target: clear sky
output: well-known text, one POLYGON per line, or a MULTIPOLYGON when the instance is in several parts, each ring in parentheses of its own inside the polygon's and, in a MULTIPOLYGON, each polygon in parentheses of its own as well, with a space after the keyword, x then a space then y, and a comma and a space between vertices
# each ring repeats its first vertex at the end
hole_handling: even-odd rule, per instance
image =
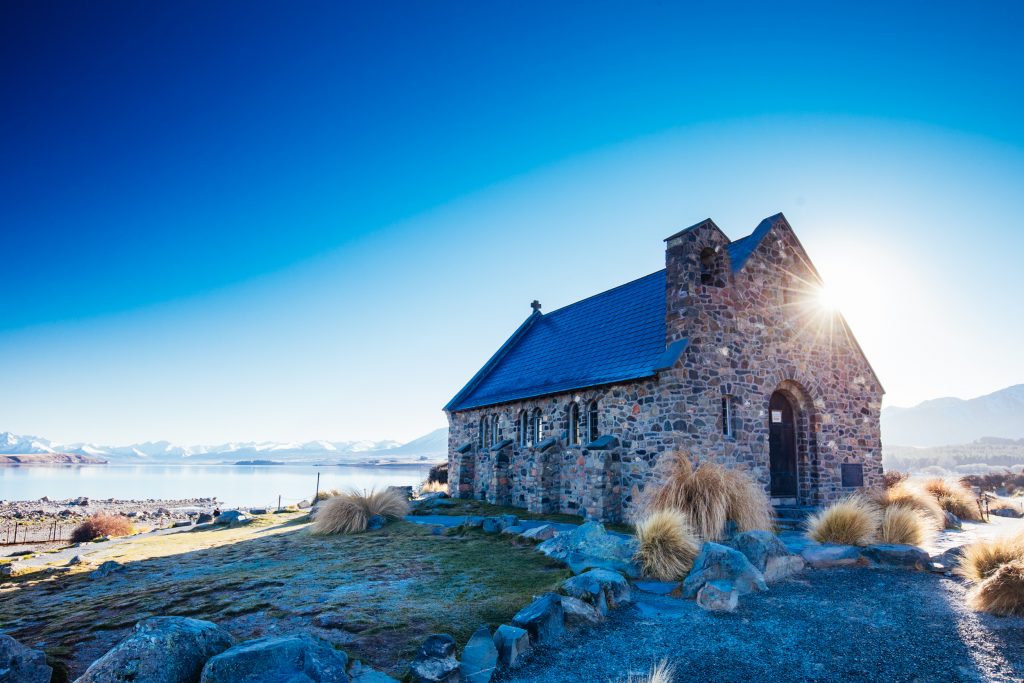
POLYGON ((1024 46, 1020 3, 859 3, 846 9, 827 4, 618 3, 48 2, 25 0, 0 4, 0 430, 95 442, 413 438, 445 423, 441 407, 529 313, 532 298, 552 309, 663 267, 663 237, 710 215, 734 239, 774 212, 786 212, 897 406, 947 394, 969 397, 1024 381, 1024 267, 1024 46))

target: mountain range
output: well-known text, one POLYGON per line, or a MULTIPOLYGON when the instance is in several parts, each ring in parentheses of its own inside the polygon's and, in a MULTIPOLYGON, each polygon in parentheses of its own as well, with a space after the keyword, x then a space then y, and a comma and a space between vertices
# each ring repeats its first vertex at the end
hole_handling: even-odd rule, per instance
POLYGON ((885 447, 904 446, 929 447, 971 443, 986 437, 1005 439, 1024 439, 1024 384, 1019 384, 982 396, 968 400, 950 397, 929 400, 912 407, 891 407, 883 409, 881 417, 882 440, 885 447))
POLYGON ((364 462, 391 463, 438 459, 447 453, 447 428, 441 428, 407 443, 390 440, 370 441, 249 442, 233 442, 219 445, 181 446, 167 441, 147 442, 121 446, 108 446, 89 443, 60 443, 36 436, 23 436, 0 431, 0 455, 63 454, 87 456, 117 463, 203 463, 248 460, 283 462, 328 462, 349 463, 364 462))

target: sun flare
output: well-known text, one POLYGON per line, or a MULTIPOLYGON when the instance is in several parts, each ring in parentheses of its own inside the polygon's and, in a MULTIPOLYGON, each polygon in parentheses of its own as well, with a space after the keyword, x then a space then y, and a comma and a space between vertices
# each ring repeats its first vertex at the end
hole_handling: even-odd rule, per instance
POLYGON ((838 311, 839 307, 839 298, 835 290, 823 285, 815 291, 815 298, 818 305, 827 311, 832 312, 838 311))

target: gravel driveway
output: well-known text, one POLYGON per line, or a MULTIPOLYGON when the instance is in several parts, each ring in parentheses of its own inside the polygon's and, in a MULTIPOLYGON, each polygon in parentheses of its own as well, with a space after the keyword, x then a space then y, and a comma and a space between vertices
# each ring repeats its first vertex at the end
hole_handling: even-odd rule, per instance
POLYGON ((1024 681, 1024 619, 974 614, 963 607, 964 588, 959 581, 934 574, 896 570, 855 568, 806 571, 794 578, 773 585, 767 593, 742 597, 739 609, 730 615, 702 611, 694 602, 635 592, 636 604, 613 613, 607 624, 568 635, 560 647, 537 652, 524 667, 499 679, 508 683, 609 683, 647 671, 655 661, 666 658, 676 666, 675 681, 757 682, 824 681, 1024 681))

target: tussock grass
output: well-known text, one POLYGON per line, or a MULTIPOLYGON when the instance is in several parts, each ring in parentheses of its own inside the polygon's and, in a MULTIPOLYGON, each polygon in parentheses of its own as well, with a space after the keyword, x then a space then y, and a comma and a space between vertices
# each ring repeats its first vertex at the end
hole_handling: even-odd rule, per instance
POLYGON ((876 492, 871 499, 880 507, 884 509, 894 506, 898 506, 915 510, 921 514, 938 528, 945 528, 945 513, 936 498, 923 488, 914 484, 907 480, 903 480, 884 490, 876 492))
POLYGON ((101 512, 91 516, 76 527, 72 532, 70 541, 74 543, 88 542, 103 537, 127 536, 134 532, 134 528, 129 518, 121 515, 114 515, 101 512))
POLYGON ((326 489, 328 490, 319 491, 316 495, 314 499, 314 503, 327 500, 333 497, 339 496, 340 492, 336 489, 326 489))
POLYGON ((878 536, 879 540, 884 543, 920 546, 930 540, 938 528, 932 519, 928 518, 919 510, 903 505, 892 505, 883 510, 878 536))
POLYGON ((836 502, 809 518, 807 522, 807 536, 821 543, 830 543, 863 546, 873 543, 882 518, 881 510, 875 503, 863 496, 856 494, 836 502))
POLYGON ((980 540, 970 544, 963 548, 956 573, 970 581, 977 583, 989 578, 1002 565, 1019 560, 1024 560, 1024 534, 1015 534, 980 540))
POLYGON ((651 493, 644 508, 648 511, 675 509, 684 513, 699 537, 706 540, 719 540, 729 519, 735 521, 740 530, 771 529, 773 517, 769 500, 762 487, 745 473, 738 470, 728 470, 714 463, 702 463, 695 470, 686 455, 676 454, 670 471, 663 485, 651 493))
POLYGON ((941 478, 926 480, 922 485, 924 489, 934 497, 943 509, 952 513, 961 519, 973 521, 981 521, 981 516, 975 495, 961 483, 941 478))
POLYGON ((448 493, 448 485, 446 482, 432 481, 428 479, 428 480, 421 484, 419 488, 419 493, 420 495, 428 493, 441 492, 448 493))
POLYGON ((666 581, 683 579, 689 572, 700 549, 700 545, 686 516, 678 510, 671 508, 650 512, 636 524, 636 535, 638 542, 636 557, 646 575, 666 581))
POLYGON ((389 519, 399 519, 409 513, 409 503, 401 493, 391 488, 378 491, 363 492, 351 490, 323 502, 319 505, 313 525, 312 532, 319 535, 354 534, 367 530, 368 520, 376 514, 389 519))
POLYGON ((666 660, 662 660, 651 669, 649 673, 640 676, 632 675, 625 680, 625 683, 671 683, 674 679, 674 667, 666 660))
POLYGON ((968 604, 972 609, 1003 616, 1015 615, 1024 617, 1024 557, 998 566, 990 576, 970 590, 967 597, 968 604))

